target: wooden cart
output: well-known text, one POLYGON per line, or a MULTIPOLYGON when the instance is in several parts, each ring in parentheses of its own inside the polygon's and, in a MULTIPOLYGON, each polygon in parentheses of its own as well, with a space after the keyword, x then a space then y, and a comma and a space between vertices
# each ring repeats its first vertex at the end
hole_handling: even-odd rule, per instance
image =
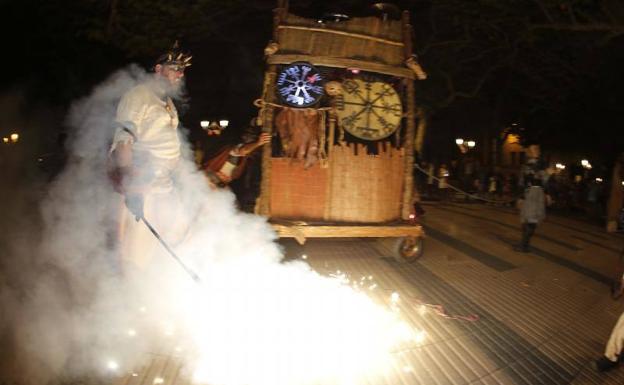
POLYGON ((413 176, 412 172, 415 130, 414 80, 425 76, 412 55, 412 31, 407 11, 398 20, 382 17, 347 18, 337 14, 334 19, 317 20, 300 17, 288 12, 288 1, 280 0, 274 12, 273 38, 265 50, 267 67, 264 78, 263 95, 255 104, 260 108, 259 119, 265 132, 275 133, 276 139, 263 149, 261 191, 256 204, 256 212, 269 218, 280 237, 292 237, 302 244, 309 237, 396 237, 396 256, 401 260, 416 260, 422 253, 423 228, 414 220, 413 203, 413 176), (310 130, 312 145, 307 144, 305 161, 283 156, 285 147, 294 145, 284 132, 300 129, 305 116, 311 117, 317 128, 310 130), (305 94, 298 87, 309 81, 311 86, 305 94), (309 161, 311 151, 315 162, 309 161))

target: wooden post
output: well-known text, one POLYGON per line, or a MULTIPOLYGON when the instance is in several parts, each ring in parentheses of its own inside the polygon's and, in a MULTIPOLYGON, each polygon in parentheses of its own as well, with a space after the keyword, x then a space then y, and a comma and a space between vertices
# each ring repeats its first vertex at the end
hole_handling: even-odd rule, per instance
POLYGON ((273 25, 272 38, 274 42, 279 42, 279 26, 282 20, 287 12, 288 2, 287 0, 277 0, 277 7, 273 11, 273 25))
MULTIPOLYGON (((414 80, 406 78, 405 80, 407 91, 407 104, 406 125, 405 140, 403 145, 404 153, 404 180, 402 206, 401 216, 403 220, 408 220, 412 209, 412 200, 414 184, 413 179, 414 145, 415 123, 415 97, 414 80)), ((406 61, 412 54, 411 28, 408 11, 404 11, 402 17, 403 37, 405 52, 406 61)))
MULTIPOLYGON (((256 206, 255 213, 261 215, 266 216, 270 216, 270 202, 271 168, 272 142, 270 142, 263 146, 262 155, 262 163, 261 167, 262 173, 261 179, 260 194, 256 206)), ((277 70, 275 65, 270 65, 265 74, 264 88, 263 95, 263 100, 269 102, 274 102, 275 90, 275 79, 277 70)), ((264 107, 263 122, 263 132, 269 133, 273 134, 274 111, 274 107, 268 105, 264 107)))
POLYGON ((335 109, 332 101, 332 109, 328 111, 329 121, 329 130, 327 139, 326 143, 327 147, 327 155, 328 161, 330 161, 333 147, 335 139, 335 135, 336 123, 337 119, 335 109))
MULTIPOLYGON (((256 203, 255 213, 264 216, 270 216, 270 204, 271 166, 272 143, 268 142, 262 149, 261 176, 260 195, 256 203)), ((275 102, 275 82, 277 69, 277 65, 271 64, 266 69, 263 85, 262 100, 265 102, 275 102)), ((273 41, 278 43, 278 38, 279 26, 287 10, 288 4, 288 0, 277 0, 277 8, 273 10, 273 41)), ((263 132, 273 134, 274 110, 272 106, 267 105, 263 107, 263 114, 262 118, 263 124, 263 132)))
POLYGON ((607 206, 607 215, 606 228, 607 232, 613 232, 617 231, 619 215, 622 208, 624 199, 623 198, 624 186, 622 186, 623 177, 622 177, 624 161, 624 152, 616 159, 613 170, 612 181, 607 206))
POLYGON ((418 127, 416 135, 414 148, 422 157, 422 153, 424 142, 424 138, 426 134, 428 119, 427 111, 422 106, 417 108, 418 123, 418 127))
POLYGON ((326 144, 327 148, 326 152, 327 156, 327 176, 325 189, 326 201, 324 211, 324 220, 329 220, 332 215, 332 202, 333 170, 333 157, 332 157, 335 138, 336 119, 336 115, 334 107, 335 102, 332 97, 332 109, 328 111, 329 121, 328 129, 329 131, 327 137, 326 144))

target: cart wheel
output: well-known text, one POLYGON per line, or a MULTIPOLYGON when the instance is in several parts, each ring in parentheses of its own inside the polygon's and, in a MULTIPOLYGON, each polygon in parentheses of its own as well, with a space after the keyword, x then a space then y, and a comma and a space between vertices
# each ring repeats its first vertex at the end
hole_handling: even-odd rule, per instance
POLYGON ((424 244, 422 237, 413 237, 409 236, 409 237, 400 238, 396 241, 394 251, 394 256, 397 261, 410 263, 416 261, 422 256, 424 249, 423 250, 424 244))

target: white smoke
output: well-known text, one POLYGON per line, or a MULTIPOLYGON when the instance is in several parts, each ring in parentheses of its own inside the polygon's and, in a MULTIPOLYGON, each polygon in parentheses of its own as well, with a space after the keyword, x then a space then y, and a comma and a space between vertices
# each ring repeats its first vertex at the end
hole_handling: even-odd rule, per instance
POLYGON ((106 175, 106 161, 112 136, 116 104, 125 92, 149 76, 137 67, 130 67, 115 74, 72 108, 68 120, 72 128, 69 162, 64 172, 53 182, 43 203, 42 215, 44 222, 41 245, 37 248, 39 261, 32 269, 25 294, 19 300, 13 295, 1 296, 0 304, 11 305, 20 324, 15 334, 25 373, 38 374, 23 383, 43 384, 57 376, 121 375, 144 363, 146 353, 166 346, 172 352, 181 346, 187 375, 203 383, 230 385, 255 384, 302 384, 324 382, 353 382, 362 372, 384 364, 392 345, 409 334, 394 317, 362 294, 334 279, 321 277, 302 262, 284 263, 274 233, 263 218, 236 210, 233 194, 226 190, 210 190, 202 174, 196 170, 187 147, 177 171, 176 184, 191 224, 186 240, 173 248, 186 266, 198 274, 203 282, 197 284, 160 245, 146 268, 121 271, 111 236, 122 200, 112 189, 106 175))

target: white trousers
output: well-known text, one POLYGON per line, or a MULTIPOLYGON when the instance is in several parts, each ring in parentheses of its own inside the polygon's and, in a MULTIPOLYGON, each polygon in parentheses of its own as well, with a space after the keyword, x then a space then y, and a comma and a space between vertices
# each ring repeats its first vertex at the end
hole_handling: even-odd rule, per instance
MULTIPOLYGON (((121 261, 122 267, 125 270, 134 268, 143 269, 148 265, 153 258, 170 258, 163 247, 142 221, 137 222, 131 212, 122 203, 119 233, 121 261)), ((144 195, 144 216, 169 246, 173 247, 184 239, 188 229, 188 222, 185 217, 178 194, 173 189, 168 192, 152 192, 144 195)))
POLYGON ((617 361, 623 350, 624 344, 624 312, 618 320, 613 330, 607 343, 605 351, 605 356, 610 360, 614 362, 617 361))

